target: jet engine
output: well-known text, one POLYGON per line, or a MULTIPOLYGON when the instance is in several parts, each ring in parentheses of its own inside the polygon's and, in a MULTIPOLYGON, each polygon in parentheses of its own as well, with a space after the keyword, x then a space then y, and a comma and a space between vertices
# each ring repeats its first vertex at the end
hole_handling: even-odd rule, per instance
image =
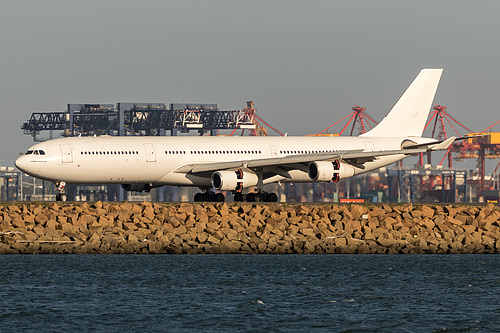
POLYGON ((240 169, 234 171, 218 171, 213 173, 211 178, 212 186, 219 190, 228 190, 232 191, 236 190, 240 190, 247 187, 257 185, 258 181, 258 177, 256 174, 248 172, 244 172, 240 169))
POLYGON ((154 187, 150 184, 121 184, 121 186, 124 190, 129 191, 140 192, 144 191, 148 192, 154 187))
POLYGON ((336 160, 332 162, 324 161, 315 161, 310 163, 308 167, 308 174, 310 179, 314 181, 329 181, 338 182, 342 178, 346 178, 350 177, 354 175, 354 167, 351 165, 336 160))

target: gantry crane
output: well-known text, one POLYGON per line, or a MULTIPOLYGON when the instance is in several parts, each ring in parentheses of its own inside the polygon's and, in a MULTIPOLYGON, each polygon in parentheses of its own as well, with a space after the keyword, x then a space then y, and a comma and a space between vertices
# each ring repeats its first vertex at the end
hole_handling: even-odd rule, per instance
MULTIPOLYGON (((489 189, 485 183, 485 159, 496 159, 500 158, 500 133, 496 132, 486 132, 489 130, 495 125, 499 123, 499 121, 481 132, 477 133, 470 133, 465 135, 471 138, 461 142, 455 143, 451 146, 451 151, 456 154, 455 159, 459 160, 470 159, 472 158, 477 159, 477 169, 479 174, 476 192, 477 197, 481 197, 484 190, 489 189)), ((495 173, 497 169, 493 172, 495 173)))
MULTIPOLYGON (((268 129, 269 128, 281 136, 286 136, 282 132, 278 130, 267 122, 262 119, 262 117, 258 116, 254 107, 253 101, 247 101, 247 107, 240 112, 245 115, 246 119, 250 119, 253 126, 239 126, 242 130, 240 135, 243 136, 246 129, 250 130, 250 136, 268 136, 268 129), (267 128, 263 126, 264 123, 268 128, 267 128)), ((234 135, 237 130, 236 128, 231 132, 230 136, 234 135)))

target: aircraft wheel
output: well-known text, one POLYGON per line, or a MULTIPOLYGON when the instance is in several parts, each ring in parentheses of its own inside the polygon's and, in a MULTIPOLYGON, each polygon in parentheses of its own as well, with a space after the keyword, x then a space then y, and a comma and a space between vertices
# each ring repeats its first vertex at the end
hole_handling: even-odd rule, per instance
POLYGON ((234 202, 241 202, 243 201, 243 197, 242 193, 238 192, 234 193, 234 202))
POLYGON ((56 194, 56 201, 62 201, 64 202, 67 201, 67 195, 64 193, 60 193, 59 196, 59 200, 58 199, 56 194))
POLYGON ((199 193, 199 192, 194 195, 194 200, 195 202, 199 202, 201 201, 202 193, 199 193))
POLYGON ((61 201, 60 197, 60 193, 57 193, 55 197, 56 201, 61 201))
POLYGON ((207 193, 201 193, 200 199, 201 199, 200 201, 206 202, 210 201, 210 195, 207 193))
POLYGON ((249 202, 255 202, 256 200, 256 194, 254 193, 248 193, 246 197, 246 201, 249 202))
POLYGON ((265 197, 265 201, 268 202, 277 202, 278 200, 278 198, 276 194, 274 193, 268 193, 265 197))
POLYGON ((213 201, 220 202, 225 202, 225 196, 221 193, 217 193, 215 196, 215 200, 213 201))

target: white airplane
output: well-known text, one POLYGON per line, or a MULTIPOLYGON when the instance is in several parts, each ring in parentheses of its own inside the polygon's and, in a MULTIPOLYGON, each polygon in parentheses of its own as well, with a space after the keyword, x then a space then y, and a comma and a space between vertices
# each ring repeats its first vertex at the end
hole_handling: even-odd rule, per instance
POLYGON ((278 199, 276 194, 263 192, 263 185, 278 182, 333 182, 377 169, 403 159, 411 155, 433 150, 446 149, 457 138, 453 137, 443 141, 421 137, 443 69, 423 69, 383 120, 368 132, 356 137, 236 137, 196 136, 160 137, 156 136, 118 137, 107 136, 91 137, 72 137, 49 140, 30 147, 15 163, 18 169, 34 177, 54 181, 59 191, 56 200, 65 201, 64 187, 66 183, 83 184, 121 184, 126 191, 145 191, 165 185, 199 187, 202 192, 196 194, 193 201, 225 201, 224 195, 213 190, 232 191, 235 201, 265 201, 274 202, 278 199), (242 190, 251 187, 257 187, 256 191, 244 195, 242 190))

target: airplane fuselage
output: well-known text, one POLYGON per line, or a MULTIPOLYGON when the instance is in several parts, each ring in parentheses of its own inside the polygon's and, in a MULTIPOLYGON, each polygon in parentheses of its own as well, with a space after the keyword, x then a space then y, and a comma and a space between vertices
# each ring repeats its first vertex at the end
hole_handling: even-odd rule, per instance
MULTIPOLYGON (((168 185, 210 187, 210 176, 173 172, 185 164, 225 162, 237 160, 250 160, 285 157, 295 155, 352 150, 372 151, 400 149, 401 144, 406 138, 318 137, 205 137, 193 136, 163 137, 120 137, 102 136, 100 137, 79 137, 63 138, 40 143, 29 148, 28 153, 22 156, 16 161, 16 165, 30 175, 47 180, 92 184, 105 183, 130 184, 147 183, 155 186, 168 185)), ((367 172, 402 159, 405 155, 382 156, 371 162, 365 163, 364 168, 355 168, 355 174, 367 172)), ((306 170, 292 170, 290 174, 291 178, 277 176, 265 183, 280 181, 299 182, 311 182, 306 170)), ((423 138, 410 138, 415 141, 423 138)))

